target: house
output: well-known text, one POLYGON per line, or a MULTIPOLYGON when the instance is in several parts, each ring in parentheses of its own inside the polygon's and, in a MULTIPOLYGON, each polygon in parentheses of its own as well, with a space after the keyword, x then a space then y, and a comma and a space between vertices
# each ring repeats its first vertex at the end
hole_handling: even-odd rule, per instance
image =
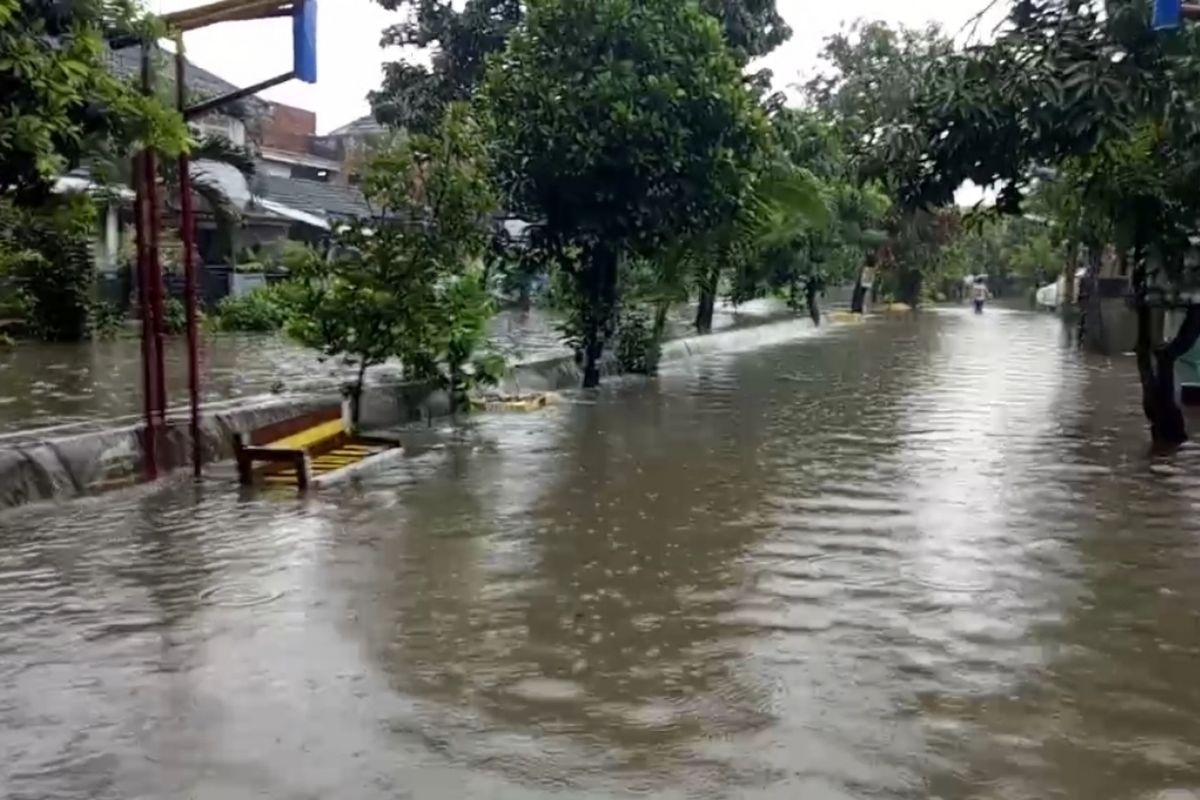
MULTIPOLYGON (((211 112, 192 122, 193 127, 202 135, 221 136, 239 147, 243 147, 257 139, 262 120, 269 115, 271 104, 255 95, 230 104, 222 109, 211 112)), ((239 87, 185 59, 184 74, 189 97, 193 100, 217 97, 237 91, 239 87)), ((113 74, 129 80, 137 80, 141 71, 141 54, 139 46, 108 51, 108 63, 113 74)), ((158 75, 174 84, 174 67, 168 58, 158 64, 158 75)))
POLYGON ((386 137, 386 130, 371 114, 359 118, 324 135, 316 138, 316 146, 322 148, 338 160, 341 165, 339 174, 340 182, 355 184, 359 182, 367 159, 372 151, 386 137))
MULTIPOLYGON (((222 287, 239 254, 287 237, 316 243, 326 238, 334 221, 371 213, 360 191, 345 180, 343 141, 360 142, 353 136, 316 137, 314 112, 250 96, 189 122, 198 135, 219 136, 254 153, 258 165, 256 177, 248 183, 243 174, 229 164, 200 160, 192 162, 193 184, 217 183, 242 213, 237 230, 226 230, 199 196, 196 205, 197 248, 201 263, 201 281, 206 302, 215 302, 223 293, 222 287)), ((124 188, 99 187, 87 169, 78 169, 60 179, 59 191, 89 191, 105 199, 97 224, 97 238, 94 253, 103 296, 123 303, 133 291, 127 266, 133 257, 133 192, 124 188)), ((191 98, 215 97, 237 91, 238 87, 186 60, 184 73, 191 98)), ((108 60, 113 73, 133 80, 140 74, 141 57, 139 48, 110 50, 108 60)), ((161 255, 171 286, 180 282, 170 279, 182 260, 178 245, 167 232, 162 241, 161 255)), ((174 76, 163 63, 159 73, 174 76)))
POLYGON ((337 152, 319 142, 316 133, 316 114, 310 111, 279 103, 272 103, 268 115, 264 118, 259 145, 260 173, 277 178, 292 178, 333 183, 344 182, 340 179, 342 165, 337 152))

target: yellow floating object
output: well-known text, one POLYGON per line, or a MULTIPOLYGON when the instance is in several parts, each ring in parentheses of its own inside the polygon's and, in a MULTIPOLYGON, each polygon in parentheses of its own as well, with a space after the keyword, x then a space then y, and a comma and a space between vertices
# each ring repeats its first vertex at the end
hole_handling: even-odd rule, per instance
POLYGON ((909 312, 913 310, 909 304, 897 302, 891 303, 884 306, 883 310, 888 312, 897 313, 909 312))
POLYGON ((863 315, 857 313, 841 311, 835 311, 827 315, 832 322, 843 323, 861 323, 863 320, 863 315))
POLYGON ((473 410, 493 412, 507 411, 526 412, 538 410, 544 408, 552 402, 554 396, 548 392, 536 395, 524 397, 500 398, 474 398, 470 401, 473 410))

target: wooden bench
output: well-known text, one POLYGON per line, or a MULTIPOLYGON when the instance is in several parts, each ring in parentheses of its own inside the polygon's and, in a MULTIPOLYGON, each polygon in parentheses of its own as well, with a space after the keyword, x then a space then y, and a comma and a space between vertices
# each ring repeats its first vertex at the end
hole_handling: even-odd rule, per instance
POLYGON ((242 485, 253 485, 256 475, 269 483, 293 483, 302 491, 308 489, 315 476, 325 475, 351 466, 381 452, 399 446, 395 440, 352 435, 344 426, 341 406, 331 406, 296 417, 287 419, 244 433, 235 433, 233 442, 239 480, 242 485), (265 462, 265 466, 255 470, 255 462, 265 462))

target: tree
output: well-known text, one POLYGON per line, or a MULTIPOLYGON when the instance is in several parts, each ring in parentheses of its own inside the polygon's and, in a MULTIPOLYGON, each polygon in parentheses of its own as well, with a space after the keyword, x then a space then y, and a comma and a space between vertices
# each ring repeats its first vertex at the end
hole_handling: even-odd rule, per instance
POLYGON ((584 363, 584 386, 598 385, 600 356, 613 332, 620 270, 631 256, 652 255, 671 242, 723 223, 737 210, 763 151, 767 133, 766 119, 744 83, 714 21, 690 5, 672 0, 537 0, 530 5, 525 24, 511 38, 506 52, 490 64, 481 97, 494 123, 497 171, 514 213, 534 221, 574 280, 573 321, 584 363))
POLYGON ((1200 215, 1200 118, 1194 99, 1200 89, 1200 34, 1193 28, 1174 36, 1159 36, 1149 28, 1145 4, 1132 1, 1021 0, 1012 4, 1006 27, 994 41, 931 63, 924 93, 913 106, 909 120, 886 131, 881 150, 909 206, 944 202, 963 180, 1000 185, 998 208, 1017 213, 1040 172, 1065 173, 1071 193, 1067 223, 1110 235, 1113 246, 1133 264, 1130 283, 1138 320, 1137 357, 1144 409, 1155 445, 1176 446, 1187 438, 1183 418, 1174 398, 1174 361, 1200 338, 1200 308, 1186 290, 1197 283, 1184 258, 1200 215), (1170 342, 1156 342, 1151 314, 1167 305, 1184 309, 1184 322, 1170 342))
POLYGON ((148 97, 113 76, 106 67, 106 39, 120 35, 140 37, 154 35, 153 21, 139 14, 131 1, 81 0, 70 3, 28 2, 24 0, 0 0, 0 97, 4 98, 4 113, 0 117, 0 193, 23 205, 44 204, 56 179, 95 151, 137 141, 154 146, 171 156, 186 143, 186 131, 178 114, 153 97, 148 97))
MULTIPOLYGON (((468 0, 457 9, 449 0, 377 0, 387 10, 406 10, 409 18, 384 30, 381 45, 419 48, 429 53, 430 67, 401 60, 385 64, 382 88, 369 95, 376 117, 385 124, 425 133, 435 126, 447 102, 471 99, 483 78, 488 56, 504 51, 508 38, 523 20, 527 4, 518 0, 468 0)), ((777 11, 774 0, 703 0, 701 8, 720 22, 727 43, 741 66, 766 54, 791 37, 791 31, 777 11)), ((769 83, 769 73, 757 79, 769 83)))
MULTIPOLYGON (((850 179, 861 183, 868 178, 878 181, 889 195, 897 177, 886 170, 863 171, 860 164, 870 161, 885 133, 906 123, 913 103, 921 96, 928 67, 954 52, 953 41, 935 24, 922 29, 904 27, 894 28, 884 21, 857 21, 847 30, 827 38, 821 54, 828 67, 803 87, 812 106, 827 121, 853 165, 850 179)), ((944 262, 938 257, 940 248, 949 242, 946 224, 950 217, 939 214, 914 215, 893 203, 886 218, 878 220, 883 242, 868 255, 878 270, 886 292, 901 301, 915 306, 921 301, 926 278, 938 279, 937 270, 944 262)), ((854 309, 859 311, 868 286, 856 286, 854 309)))
POLYGON ((894 123, 904 120, 913 104, 921 95, 928 66, 954 52, 953 42, 937 24, 921 29, 904 27, 894 28, 885 22, 857 20, 850 28, 827 38, 820 54, 827 67, 802 87, 810 104, 834 125, 850 155, 859 154, 876 145, 882 132, 894 123))
POLYGON ((772 125, 782 165, 811 175, 822 202, 819 208, 765 238, 756 256, 743 263, 735 284, 734 300, 741 301, 768 290, 784 295, 795 310, 804 305, 817 325, 820 319, 816 298, 828 282, 856 279, 865 255, 882 241, 883 233, 877 229, 890 204, 877 185, 859 182, 836 129, 823 114, 811 110, 785 109, 772 116, 772 125))
POLYGON ((469 99, 483 78, 487 57, 504 49, 510 34, 524 16, 521 0, 469 0, 457 11, 447 0, 378 0, 388 10, 408 9, 409 19, 385 29, 381 45, 414 47, 431 51, 430 67, 398 61, 385 64, 383 86, 369 96, 377 118, 383 123, 417 132, 427 132, 436 125, 447 103, 469 99))
POLYGON ((49 199, 36 207, 19 206, 0 198, 0 287, 6 288, 6 312, 23 321, 24 333, 46 341, 69 342, 84 339, 89 332, 95 269, 90 247, 96 216, 95 206, 87 195, 75 194, 49 199))
POLYGON ((373 218, 356 221, 338 233, 339 257, 309 261, 298 277, 302 284, 287 331, 302 343, 357 366, 357 377, 350 387, 354 420, 357 425, 366 370, 397 357, 411 380, 434 380, 449 390, 453 401, 460 400, 471 374, 466 368, 480 342, 489 307, 482 286, 481 257, 487 243, 489 216, 494 204, 480 128, 464 105, 451 105, 435 136, 414 135, 383 149, 374 159, 362 188, 377 212, 373 218))

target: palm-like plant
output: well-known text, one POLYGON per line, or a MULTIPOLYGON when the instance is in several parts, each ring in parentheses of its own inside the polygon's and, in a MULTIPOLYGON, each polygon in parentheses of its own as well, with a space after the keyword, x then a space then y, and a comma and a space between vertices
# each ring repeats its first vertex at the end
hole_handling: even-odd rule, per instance
MULTIPOLYGON (((239 224, 251 196, 249 184, 256 171, 255 158, 250 150, 236 145, 221 136, 202 136, 192 142, 189 149, 191 186, 194 193, 203 200, 213 217, 222 240, 232 242, 233 232, 239 224)), ((164 251, 169 255, 178 251, 179 210, 180 206, 178 161, 170 159, 159 161, 160 211, 165 223, 161 236, 164 251)), ((89 166, 91 173, 103 185, 133 188, 134 178, 131 159, 125 154, 108 153, 94 159, 89 166)))

